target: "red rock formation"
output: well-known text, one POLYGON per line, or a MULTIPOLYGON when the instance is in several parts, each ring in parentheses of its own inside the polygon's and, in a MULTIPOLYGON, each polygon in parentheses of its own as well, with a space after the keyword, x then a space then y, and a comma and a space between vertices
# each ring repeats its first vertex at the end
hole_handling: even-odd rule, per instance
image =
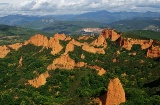
POLYGON ((68 52, 70 52, 74 51, 74 45, 70 42, 69 42, 66 47, 65 52, 64 54, 68 54, 68 52))
POLYGON ((125 97, 125 93, 121 83, 119 79, 118 78, 114 78, 116 79, 110 80, 108 87, 107 97, 106 101, 106 105, 119 105, 121 103, 126 101, 125 97))
POLYGON ((99 35, 97 39, 92 42, 91 45, 95 46, 99 46, 97 47, 101 46, 106 47, 107 45, 107 43, 104 37, 102 36, 104 35, 99 35))
POLYGON ((47 69, 50 70, 55 70, 56 68, 63 69, 71 70, 72 69, 75 67, 75 61, 74 60, 70 58, 68 54, 64 55, 63 54, 60 58, 56 58, 53 62, 53 63, 48 66, 47 69))
POLYGON ((0 47, 0 58, 4 58, 10 51, 10 49, 5 45, 1 46, 0 47))
POLYGON ((73 39, 67 44, 65 51, 64 55, 65 54, 69 54, 67 53, 70 52, 74 51, 74 45, 79 46, 85 45, 83 44, 85 43, 81 43, 73 39))
POLYGON ((87 45, 82 46, 82 49, 88 52, 96 54, 95 53, 101 54, 105 54, 105 52, 103 48, 95 48, 92 46, 90 46, 86 44, 87 45))
POLYGON ((64 48, 60 45, 59 40, 63 40, 67 37, 63 34, 62 35, 60 34, 55 34, 54 38, 52 37, 50 37, 49 41, 47 37, 43 35, 38 34, 34 36, 33 36, 27 41, 23 44, 25 45, 30 44, 32 44, 36 46, 42 46, 48 48, 48 47, 52 49, 51 54, 55 55, 56 54, 60 52, 60 51, 64 48))
POLYGON ((87 63, 82 62, 78 62, 76 65, 76 67, 80 67, 79 68, 83 67, 87 65, 87 63))
POLYGON ((153 45, 152 47, 148 49, 147 53, 147 57, 153 58, 156 57, 160 57, 160 46, 156 46, 154 47, 153 45))
POLYGON ((152 44, 153 40, 145 40, 133 39, 129 38, 125 39, 127 38, 122 38, 120 43, 119 43, 122 47, 128 49, 126 50, 131 50, 131 49, 133 45, 141 45, 141 49, 145 49, 149 48, 152 44), (122 42, 122 40, 123 40, 123 41, 122 42), (123 44, 122 45, 122 43, 123 43, 123 44))
POLYGON ((64 41, 68 41, 72 39, 70 36, 69 37, 68 35, 64 41))
POLYGON ((103 35, 105 39, 108 38, 112 39, 111 40, 111 41, 115 41, 119 38, 120 38, 121 35, 117 33, 112 29, 104 29, 101 34, 103 35))
POLYGON ((29 40, 24 43, 24 45, 31 44, 35 45, 36 46, 41 46, 48 47, 48 38, 47 37, 43 35, 38 34, 33 36, 29 39, 29 40))
POLYGON ((49 76, 48 71, 46 71, 46 72, 42 74, 38 77, 34 79, 30 80, 28 80, 29 84, 36 88, 37 88, 45 84, 46 82, 46 78, 50 77, 49 76))
POLYGON ((73 39, 69 42, 77 46, 81 46, 85 44, 83 43, 81 43, 73 39))
POLYGON ((55 55, 56 54, 60 52, 63 48, 60 44, 58 39, 50 37, 50 39, 48 43, 48 47, 51 48, 52 48, 51 54, 55 55))
POLYGON ((17 50, 23 46, 23 44, 21 43, 14 43, 16 44, 9 45, 9 47, 17 51, 17 50))
POLYGON ((88 66, 89 68, 94 69, 98 71, 98 75, 102 76, 102 75, 106 73, 106 69, 105 71, 102 67, 96 66, 88 66))
POLYGON ((66 35, 63 33, 64 34, 60 34, 56 33, 54 36, 55 39, 60 40, 65 40, 66 39, 66 35))
POLYGON ((91 37, 89 36, 81 36, 77 39, 80 40, 87 40, 91 37))

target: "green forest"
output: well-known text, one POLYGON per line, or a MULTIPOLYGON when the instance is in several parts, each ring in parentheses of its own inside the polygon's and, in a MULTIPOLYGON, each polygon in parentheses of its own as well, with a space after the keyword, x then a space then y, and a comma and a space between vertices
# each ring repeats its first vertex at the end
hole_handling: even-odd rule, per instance
MULTIPOLYGON (((59 69, 53 70, 48 71, 50 76, 47 80, 46 84, 36 88, 28 84, 28 80, 33 79, 37 77, 41 74, 47 71, 47 66, 52 63, 53 60, 59 57, 64 53, 64 49, 59 53, 55 55, 50 54, 51 50, 50 48, 46 48, 42 51, 40 50, 44 47, 40 46, 38 47, 31 44, 24 45, 17 51, 13 50, 4 58, 0 58, 0 105, 20 104, 21 105, 87 105, 94 99, 102 95, 107 93, 108 86, 109 80, 118 77, 122 84, 125 91, 126 97, 126 102, 120 105, 160 105, 160 58, 150 58, 146 57, 147 50, 141 50, 140 45, 134 45, 130 51, 123 48, 118 45, 114 42, 113 43, 110 39, 106 39, 107 45, 105 49, 105 54, 95 54, 84 51, 76 45, 73 52, 69 52, 69 56, 76 62, 85 62, 92 66, 96 65, 104 68, 106 71, 105 75, 100 76, 96 70, 86 67, 79 68, 75 68, 72 70, 59 69), (22 67, 18 67, 19 63, 18 63, 21 56, 23 59, 23 63, 22 67), (83 59, 79 56, 83 53, 86 57, 83 59), (136 55, 129 55, 129 53, 132 53, 136 51, 136 55), (117 62, 112 62, 113 58, 117 58, 117 62), (115 53, 120 50, 120 54, 115 53)), ((65 48, 68 42, 64 41, 60 41, 60 44, 65 48)), ((91 42, 99 36, 95 36, 94 39, 89 39, 85 42, 91 42)), ((76 40, 77 40, 78 36, 70 36, 76 40)), ((79 41, 84 43, 84 40, 79 41)))

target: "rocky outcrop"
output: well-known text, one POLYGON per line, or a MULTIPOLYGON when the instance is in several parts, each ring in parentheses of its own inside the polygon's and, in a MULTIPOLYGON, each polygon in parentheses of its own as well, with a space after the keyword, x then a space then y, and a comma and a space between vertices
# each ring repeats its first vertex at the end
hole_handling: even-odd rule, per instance
POLYGON ((110 80, 108 87, 107 97, 106 101, 106 105, 119 105, 121 103, 126 101, 125 94, 124 90, 120 81, 118 78, 114 78, 116 79, 110 80))
POLYGON ((76 45, 77 46, 81 46, 85 44, 83 43, 81 43, 73 39, 69 42, 72 44, 76 45))
POLYGON ((160 57, 160 47, 158 46, 150 46, 152 47, 148 49, 147 53, 147 57, 153 58, 156 57, 160 57))
POLYGON ((126 38, 121 38, 120 43, 119 41, 119 45, 128 50, 131 50, 132 46, 135 45, 140 45, 142 50, 145 49, 149 48, 152 44, 153 42, 153 40, 142 40, 138 39, 126 38))
POLYGON ((96 48, 92 46, 85 44, 87 45, 82 46, 82 49, 88 52, 96 54, 95 53, 101 54, 105 54, 105 52, 103 48, 96 48))
POLYGON ((98 71, 98 75, 102 76, 102 75, 106 73, 106 69, 105 71, 102 67, 96 66, 88 66, 89 68, 94 69, 98 71))
POLYGON ((60 34, 56 33, 54 36, 55 39, 60 40, 65 40, 66 39, 66 35, 63 33, 64 34, 60 34))
POLYGON ((101 34, 101 36, 102 34, 105 39, 110 38, 112 40, 110 41, 115 41, 120 38, 121 35, 117 33, 112 29, 104 29, 101 34))
POLYGON ((78 62, 76 65, 76 67, 80 67, 79 68, 83 67, 87 65, 87 63, 83 62, 78 62))
POLYGON ((51 54, 56 55, 54 54, 58 54, 63 48, 60 44, 58 39, 50 37, 50 40, 48 42, 48 47, 52 49, 51 54))
POLYGON ((75 61, 74 60, 70 58, 68 54, 64 55, 63 54, 60 58, 56 58, 53 62, 53 63, 48 66, 47 69, 50 70, 55 70, 56 68, 63 69, 71 70, 72 69, 75 67, 75 61))
POLYGON ((60 45, 59 40, 63 40, 67 37, 63 34, 55 34, 55 36, 54 37, 50 37, 49 41, 47 37, 43 35, 38 34, 34 36, 33 36, 27 41, 23 44, 25 45, 30 44, 32 44, 36 46, 42 46, 47 48, 51 48, 52 49, 51 54, 55 55, 56 54, 60 52, 60 51, 64 48, 60 45))
POLYGON ((68 52, 70 52, 74 51, 74 45, 73 44, 69 42, 66 46, 65 53, 63 54, 68 54, 68 52))
POLYGON ((97 47, 101 46, 106 47, 107 45, 106 39, 102 36, 104 35, 99 35, 97 39, 92 42, 91 45, 95 46, 99 46, 97 47))
POLYGON ((68 41, 72 39, 70 36, 69 37, 68 35, 64 41, 68 41))
POLYGON ((63 54, 68 54, 68 52, 70 52, 74 51, 74 45, 79 46, 85 45, 83 44, 85 43, 81 43, 73 39, 66 45, 65 53, 63 54))
MULTIPOLYGON (((92 104, 107 105, 118 105, 126 101, 125 94, 124 90, 120 81, 118 78, 114 78, 116 79, 110 80, 108 87, 108 91, 107 94, 104 94, 98 98, 94 99, 91 103, 92 104)), ((125 72, 123 75, 126 76, 125 72)))
POLYGON ((16 43, 8 46, 11 47, 9 48, 16 50, 16 51, 24 45, 21 43, 16 43))
POLYGON ((24 43, 24 45, 31 44, 35 45, 36 46, 41 46, 48 47, 48 38, 46 36, 39 34, 35 34, 37 35, 32 36, 29 40, 24 43))
POLYGON ((4 58, 10 51, 10 49, 5 45, 1 46, 0 47, 0 58, 4 58))
POLYGON ((91 37, 89 36, 81 36, 77 39, 80 40, 87 40, 91 37))
POLYGON ((28 83, 34 87, 37 88, 43 85, 45 85, 46 82, 46 78, 50 77, 49 76, 49 74, 47 70, 46 72, 40 75, 38 75, 40 76, 36 78, 31 80, 28 80, 28 83))

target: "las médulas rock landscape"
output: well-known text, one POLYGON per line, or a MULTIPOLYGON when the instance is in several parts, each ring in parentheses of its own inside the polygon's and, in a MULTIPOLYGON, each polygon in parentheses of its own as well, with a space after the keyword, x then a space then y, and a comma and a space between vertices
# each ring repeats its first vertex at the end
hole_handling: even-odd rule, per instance
MULTIPOLYGON (((104 29, 97 39, 96 39, 90 43, 84 42, 79 42, 82 40, 87 40, 90 38, 94 38, 94 36, 80 36, 77 40, 73 39, 69 36, 67 36, 64 34, 56 34, 48 39, 46 36, 39 34, 33 36, 28 40, 23 43, 18 43, 10 45, 6 45, 0 46, 0 58, 2 58, 6 57, 8 53, 12 50, 17 50, 22 47, 29 44, 32 44, 36 46, 41 46, 46 49, 51 48, 51 54, 54 55, 58 54, 60 52, 64 49, 64 53, 58 58, 54 59, 52 63, 46 68, 47 70, 46 72, 41 74, 37 77, 31 80, 28 80, 28 84, 36 88, 41 87, 39 86, 45 85, 46 81, 47 78, 51 76, 48 72, 49 70, 62 69, 71 70, 75 68, 88 67, 92 69, 94 69, 99 73, 97 74, 101 76, 106 73, 108 71, 103 69, 103 68, 96 65, 92 65, 88 64, 85 62, 75 62, 75 60, 70 57, 68 53, 73 52, 76 45, 77 46, 78 46, 83 50, 90 53, 97 54, 106 54, 105 50, 104 50, 107 46, 107 44, 106 39, 110 39, 112 41, 116 43, 123 48, 128 49, 126 50, 131 50, 132 46, 135 45, 140 45, 142 50, 147 48, 146 57, 152 58, 159 57, 160 57, 160 47, 158 46, 154 46, 153 44, 153 40, 142 40, 138 39, 124 38, 113 30, 111 29, 104 29), (60 44, 60 41, 68 41, 68 43, 65 47, 60 44)), ((121 103, 126 101, 125 94, 125 90, 124 92, 123 86, 118 78, 115 78, 110 80, 108 87, 108 91, 107 92, 104 96, 97 98, 99 104, 104 105, 118 105, 121 103)), ((19 66, 17 67, 22 67, 23 65, 23 56, 22 56, 19 61, 19 66)), ((86 56, 83 54, 79 56, 83 59, 88 56, 86 56)), ((113 59, 113 63, 114 62, 118 61, 115 59, 113 59)), ((133 55, 136 55, 136 52, 134 52, 133 55)), ((117 51, 119 55, 120 53, 121 52, 117 51)))

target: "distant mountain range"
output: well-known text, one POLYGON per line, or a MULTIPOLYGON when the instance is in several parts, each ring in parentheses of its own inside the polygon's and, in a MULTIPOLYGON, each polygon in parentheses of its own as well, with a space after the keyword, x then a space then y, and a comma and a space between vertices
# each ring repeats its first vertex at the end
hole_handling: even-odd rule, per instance
POLYGON ((147 17, 142 17, 144 18, 137 18, 122 20, 118 21, 108 24, 108 27, 110 27, 120 31, 124 31, 137 30, 150 30, 158 32, 160 32, 160 16, 159 18, 149 17, 145 18, 147 17))
POLYGON ((64 21, 92 21, 104 23, 110 23, 121 20, 130 19, 141 17, 153 17, 155 18, 160 17, 160 13, 158 12, 110 12, 103 10, 105 11, 90 12, 77 15, 52 15, 40 16, 36 16, 20 15, 10 15, 3 17, 0 18, 0 24, 15 25, 19 25, 30 22, 41 20, 51 21, 51 22, 55 20, 64 21))
POLYGON ((28 28, 39 29, 45 31, 52 31, 53 34, 54 32, 54 31, 70 33, 72 31, 77 31, 82 28, 89 27, 95 28, 98 27, 108 27, 116 29, 120 31, 124 31, 141 29, 157 31, 160 31, 160 13, 158 12, 114 12, 102 11, 99 11, 95 12, 90 12, 77 15, 54 15, 38 16, 18 15, 9 15, 4 17, 0 17, 0 24, 2 24, 14 26, 18 26, 28 28), (68 28, 65 26, 69 27, 69 31, 68 32, 68 28))

